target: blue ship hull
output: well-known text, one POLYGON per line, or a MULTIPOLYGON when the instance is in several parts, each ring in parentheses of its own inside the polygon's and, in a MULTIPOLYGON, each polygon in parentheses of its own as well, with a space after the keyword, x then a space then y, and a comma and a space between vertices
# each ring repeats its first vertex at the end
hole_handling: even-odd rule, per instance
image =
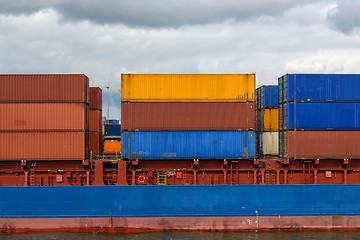
POLYGON ((92 231, 106 225, 106 231, 125 231, 129 229, 146 230, 262 230, 277 230, 281 228, 293 230, 300 229, 312 229, 313 220, 318 219, 313 229, 360 229, 360 200, 360 185, 255 185, 227 186, 120 186, 64 187, 0 187, 0 225, 3 231, 45 231, 49 230, 66 231, 73 228, 77 231, 92 231), (191 225, 192 222, 197 222, 196 226, 191 225), (339 222, 334 223, 334 216, 339 222), (217 223, 210 226, 208 222, 217 223))

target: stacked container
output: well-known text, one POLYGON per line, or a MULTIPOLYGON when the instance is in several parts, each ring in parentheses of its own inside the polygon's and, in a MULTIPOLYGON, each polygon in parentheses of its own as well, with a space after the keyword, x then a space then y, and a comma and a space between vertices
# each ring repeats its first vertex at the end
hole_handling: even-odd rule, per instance
POLYGON ((89 144, 90 150, 92 154, 99 155, 102 153, 103 146, 102 145, 102 128, 101 124, 102 116, 102 92, 101 88, 97 87, 90 87, 89 94, 90 92, 89 99, 89 144))
POLYGON ((87 77, 81 74, 57 75, 0 75, 0 111, 1 115, 0 122, 0 161, 27 160, 84 160, 87 156, 87 152, 88 138, 86 132, 88 125, 88 89, 89 81, 87 77))
POLYGON ((255 74, 122 74, 121 102, 122 158, 131 160, 204 159, 243 159, 254 158, 254 148, 255 108, 254 104, 255 74))
POLYGON ((278 86, 263 86, 256 89, 256 107, 257 139, 256 143, 258 156, 267 156, 271 155, 273 156, 278 155, 278 134, 279 129, 278 102, 278 86))
POLYGON ((280 156, 284 158, 301 159, 360 159, 360 75, 356 74, 287 74, 279 78, 280 137, 279 144, 280 156))
POLYGON ((109 155, 116 155, 121 153, 121 126, 119 120, 115 119, 109 119, 105 121, 104 122, 104 139, 105 137, 104 146, 104 154, 109 155))

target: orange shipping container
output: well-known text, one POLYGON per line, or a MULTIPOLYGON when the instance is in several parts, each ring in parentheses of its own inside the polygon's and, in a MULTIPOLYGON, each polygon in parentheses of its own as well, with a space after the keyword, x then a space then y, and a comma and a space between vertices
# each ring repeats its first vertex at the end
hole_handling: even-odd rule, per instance
POLYGON ((85 132, 0 132, 0 160, 6 161, 7 160, 81 160, 85 159, 86 149, 85 138, 86 140, 85 132))
POLYGON ((279 113, 278 109, 261 109, 260 112, 260 119, 256 120, 260 122, 260 131, 278 131, 279 129, 279 113))
POLYGON ((115 155, 115 154, 119 154, 121 153, 120 149, 121 151, 121 142, 117 141, 111 142, 106 141, 108 142, 104 142, 104 154, 115 155))
POLYGON ((85 119, 87 106, 83 103, 0 103, 0 110, 1 115, 0 122, 0 131, 17 130, 37 130, 35 131, 44 130, 67 130, 84 131, 86 127, 86 123, 85 119))
POLYGON ((102 115, 102 111, 100 110, 91 109, 90 111, 89 109, 89 131, 92 132, 101 132, 102 130, 101 125, 102 115))
POLYGON ((12 75, 8 74, 6 75, 0 75, 0 102, 88 102, 89 78, 83 74, 34 74, 12 75))

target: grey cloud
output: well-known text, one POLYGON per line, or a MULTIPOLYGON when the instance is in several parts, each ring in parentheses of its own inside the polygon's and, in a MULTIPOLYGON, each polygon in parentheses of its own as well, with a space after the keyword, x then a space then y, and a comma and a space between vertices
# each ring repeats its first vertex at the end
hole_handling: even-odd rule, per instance
POLYGON ((59 1, 55 0, 46 1, 39 3, 32 3, 35 1, 20 0, 22 1, 4 1, 0 3, 1 12, 17 14, 21 13, 25 14, 40 10, 44 8, 51 8, 59 12, 64 21, 89 21, 95 24, 122 24, 133 27, 147 27, 151 28, 166 27, 174 28, 186 25, 198 25, 221 22, 229 20, 242 21, 261 16, 273 16, 280 15, 287 10, 300 5, 304 5, 311 1, 297 1, 269 0, 259 1, 237 0, 201 0, 197 1, 189 0, 159 0, 155 1, 151 0, 144 0, 140 1, 128 0, 121 1, 115 0, 101 1, 79 0, 78 1, 68 0, 59 1))
POLYGON ((35 13, 44 9, 51 8, 58 2, 58 0, 38 1, 20 0, 14 1, 0 0, 0 13, 10 15, 26 15, 35 13))
POLYGON ((336 7, 334 8, 328 13, 327 20, 331 28, 342 32, 346 34, 348 34, 352 33, 355 29, 360 27, 360 17, 359 13, 360 9, 360 1, 350 0, 340 0, 342 1, 338 1, 336 7))

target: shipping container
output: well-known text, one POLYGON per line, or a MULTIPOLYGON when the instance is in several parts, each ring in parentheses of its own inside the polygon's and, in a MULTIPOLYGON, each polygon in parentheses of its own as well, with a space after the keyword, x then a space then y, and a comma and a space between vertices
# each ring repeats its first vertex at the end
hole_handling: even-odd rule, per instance
MULTIPOLYGON (((360 102, 360 74, 286 74, 281 79, 284 91, 283 94, 283 101, 309 102, 360 102)), ((279 87, 280 85, 280 78, 279 80, 279 87)))
POLYGON ((104 136, 106 137, 109 136, 118 137, 122 134, 120 133, 121 131, 121 125, 119 124, 105 124, 105 132, 104 136))
POLYGON ((101 154, 100 143, 100 133, 98 132, 89 132, 89 148, 90 152, 94 155, 99 155, 101 154))
POLYGON ((105 141, 104 144, 104 154, 106 154, 113 155, 120 154, 121 148, 121 142, 119 141, 105 141))
POLYGON ((91 109, 102 110, 102 89, 98 87, 90 87, 89 90, 89 107, 90 111, 91 109))
POLYGON ((89 112, 89 131, 94 132, 101 132, 102 130, 101 123, 102 115, 102 111, 97 109, 90 109, 89 112))
POLYGON ((259 88, 259 95, 260 93, 259 102, 259 108, 278 108, 278 104, 279 96, 278 91, 278 86, 272 85, 264 85, 259 88))
POLYGON ((253 102, 249 103, 217 103, 213 102, 209 103, 175 103, 177 102, 165 103, 161 102, 157 103, 131 103, 127 102, 121 104, 122 130, 209 130, 244 130, 255 129, 255 105, 253 102))
POLYGON ((283 148, 283 157, 287 158, 302 159, 360 159, 360 131, 288 131, 283 133, 283 145, 281 146, 283 148))
POLYGON ((14 102, 18 103, 22 102, 47 102, 45 103, 54 102, 88 102, 88 95, 89 81, 88 77, 83 74, 49 74, 29 75, 23 74, 25 75, 0 75, 0 102, 14 102))
POLYGON ((278 131, 279 129, 279 113, 278 109, 261 109, 260 112, 259 117, 257 121, 259 122, 260 126, 259 130, 262 131, 278 131))
POLYGON ((124 131, 121 136, 122 142, 122 159, 137 159, 141 160, 152 159, 243 159, 254 158, 255 150, 255 137, 253 131, 245 132, 247 131, 166 131, 128 132, 124 131))
POLYGON ((255 102, 255 74, 122 74, 121 79, 121 95, 122 101, 139 102, 242 102, 255 102))
POLYGON ((33 131, 52 130, 61 131, 65 130, 78 131, 85 131, 87 122, 86 117, 86 112, 87 106, 83 103, 0 103, 0 111, 1 115, 0 122, 0 131, 9 131, 22 130, 33 131))
POLYGON ((331 102, 327 103, 285 103, 284 105, 285 115, 283 121, 285 125, 284 128, 288 130, 356 130, 360 130, 360 103, 340 103, 331 102))
POLYGON ((261 133, 260 134, 260 153, 263 155, 270 155, 275 156, 279 154, 279 133, 277 132, 263 132, 261 133))
POLYGON ((86 151, 86 137, 85 132, 0 132, 0 161, 17 160, 17 161, 24 160, 83 160, 87 154, 86 151))

